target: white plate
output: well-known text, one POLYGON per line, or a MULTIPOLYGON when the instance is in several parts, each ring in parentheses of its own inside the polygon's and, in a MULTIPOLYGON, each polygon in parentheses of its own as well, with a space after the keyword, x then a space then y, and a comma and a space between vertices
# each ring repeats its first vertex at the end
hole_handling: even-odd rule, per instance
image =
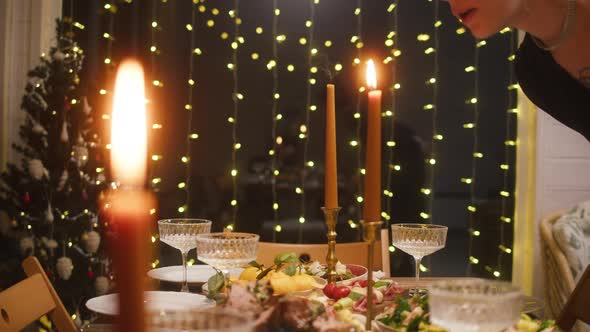
MULTIPOLYGON (((148 311, 164 311, 185 310, 201 308, 206 308, 215 306, 215 302, 206 298, 205 296, 199 294, 178 292, 146 291, 144 302, 148 311)), ((100 296, 90 299, 86 302, 86 307, 90 310, 100 314, 112 316, 118 315, 118 293, 100 296)))
MULTIPOLYGON (((170 266, 154 269, 147 272, 148 276, 154 279, 169 282, 178 283, 182 283, 182 266, 170 266)), ((197 284, 202 283, 206 283, 210 277, 215 274, 215 270, 211 267, 207 265, 193 265, 187 267, 187 279, 188 283, 193 283, 197 284)))

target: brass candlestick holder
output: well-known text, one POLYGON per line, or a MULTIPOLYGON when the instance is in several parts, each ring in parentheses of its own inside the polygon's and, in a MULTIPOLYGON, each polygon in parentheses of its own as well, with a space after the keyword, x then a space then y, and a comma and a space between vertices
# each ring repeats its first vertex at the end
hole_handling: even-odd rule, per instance
POLYGON ((336 237, 337 236, 336 229, 336 225, 338 218, 338 214, 341 209, 340 207, 332 208, 328 208, 322 207, 325 217, 325 221, 327 226, 328 252, 326 258, 326 263, 328 271, 328 282, 330 283, 335 282, 336 276, 335 265, 338 260, 335 253, 336 237))
POLYGON ((371 222, 362 222, 363 232, 363 238, 368 244, 368 258, 367 267, 368 271, 367 280, 368 278, 367 287, 367 302, 366 321, 365 330, 370 331, 372 327, 372 322, 374 314, 373 293, 373 281, 374 259, 374 252, 375 242, 378 237, 380 229, 381 229, 382 221, 375 221, 371 222))

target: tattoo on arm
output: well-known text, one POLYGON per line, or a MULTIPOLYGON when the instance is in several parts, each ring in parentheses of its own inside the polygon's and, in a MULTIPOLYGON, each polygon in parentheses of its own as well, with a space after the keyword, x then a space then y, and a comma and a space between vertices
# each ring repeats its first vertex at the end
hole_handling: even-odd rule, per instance
POLYGON ((585 67, 581 69, 579 73, 579 80, 586 88, 590 89, 590 67, 585 67))

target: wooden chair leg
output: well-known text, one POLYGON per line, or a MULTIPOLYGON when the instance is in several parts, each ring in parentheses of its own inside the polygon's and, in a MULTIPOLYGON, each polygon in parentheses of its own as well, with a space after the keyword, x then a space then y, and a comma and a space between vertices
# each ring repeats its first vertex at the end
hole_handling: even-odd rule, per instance
POLYGON ((55 309, 50 312, 49 315, 59 332, 75 332, 77 329, 72 320, 69 314, 47 276, 41 265, 35 256, 30 256, 23 261, 22 266, 27 276, 31 276, 35 274, 40 274, 43 278, 52 297, 55 303, 55 309))

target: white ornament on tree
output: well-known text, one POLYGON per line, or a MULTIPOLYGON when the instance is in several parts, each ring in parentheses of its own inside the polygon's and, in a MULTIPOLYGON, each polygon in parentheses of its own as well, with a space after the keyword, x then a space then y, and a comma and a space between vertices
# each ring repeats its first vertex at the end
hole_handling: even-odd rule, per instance
POLYGON ((85 244, 85 248, 88 253, 95 254, 98 250, 101 240, 100 234, 98 232, 94 231, 89 231, 83 235, 84 242, 85 244))
POLYGON ((83 97, 83 112, 87 115, 89 115, 92 110, 92 108, 93 107, 89 106, 88 101, 86 97, 83 97))
POLYGON ((45 213, 45 219, 48 223, 52 223, 54 220, 54 215, 52 211, 51 203, 50 202, 45 213))
POLYGON ((29 254, 29 251, 34 249, 34 242, 32 237, 24 237, 20 239, 19 244, 22 256, 23 255, 29 254))
POLYGON ((60 51, 56 51, 53 55, 53 59, 57 61, 63 61, 65 58, 65 54, 60 51))
POLYGON ((88 160, 89 152, 87 148, 83 146, 78 146, 78 145, 73 147, 72 153, 72 157, 74 158, 77 163, 78 167, 84 167, 86 164, 88 160))
POLYGON ((60 258, 57 261, 56 267, 57 273, 61 279, 65 280, 69 280, 72 274, 73 269, 73 265, 72 260, 68 257, 65 256, 60 258))
POLYGON ((46 171, 41 160, 37 159, 30 159, 28 163, 28 170, 29 174, 33 179, 37 180, 41 180, 46 171))
POLYGON ((37 134, 43 135, 47 135, 47 132, 43 126, 38 123, 37 123, 32 127, 32 131, 37 134))
POLYGON ((65 121, 63 124, 60 138, 63 143, 67 143, 69 140, 69 136, 67 128, 67 124, 65 121))
POLYGON ((58 242, 54 239, 48 239, 44 238, 43 241, 45 245, 48 249, 56 249, 58 246, 58 242))
POLYGON ((57 188, 58 191, 62 191, 64 187, 66 182, 67 182, 69 175, 67 170, 64 170, 61 175, 58 183, 57 188))
POLYGON ((109 291, 110 287, 110 282, 108 278, 104 276, 97 276, 94 283, 95 289, 97 296, 100 296, 105 294, 109 291))

